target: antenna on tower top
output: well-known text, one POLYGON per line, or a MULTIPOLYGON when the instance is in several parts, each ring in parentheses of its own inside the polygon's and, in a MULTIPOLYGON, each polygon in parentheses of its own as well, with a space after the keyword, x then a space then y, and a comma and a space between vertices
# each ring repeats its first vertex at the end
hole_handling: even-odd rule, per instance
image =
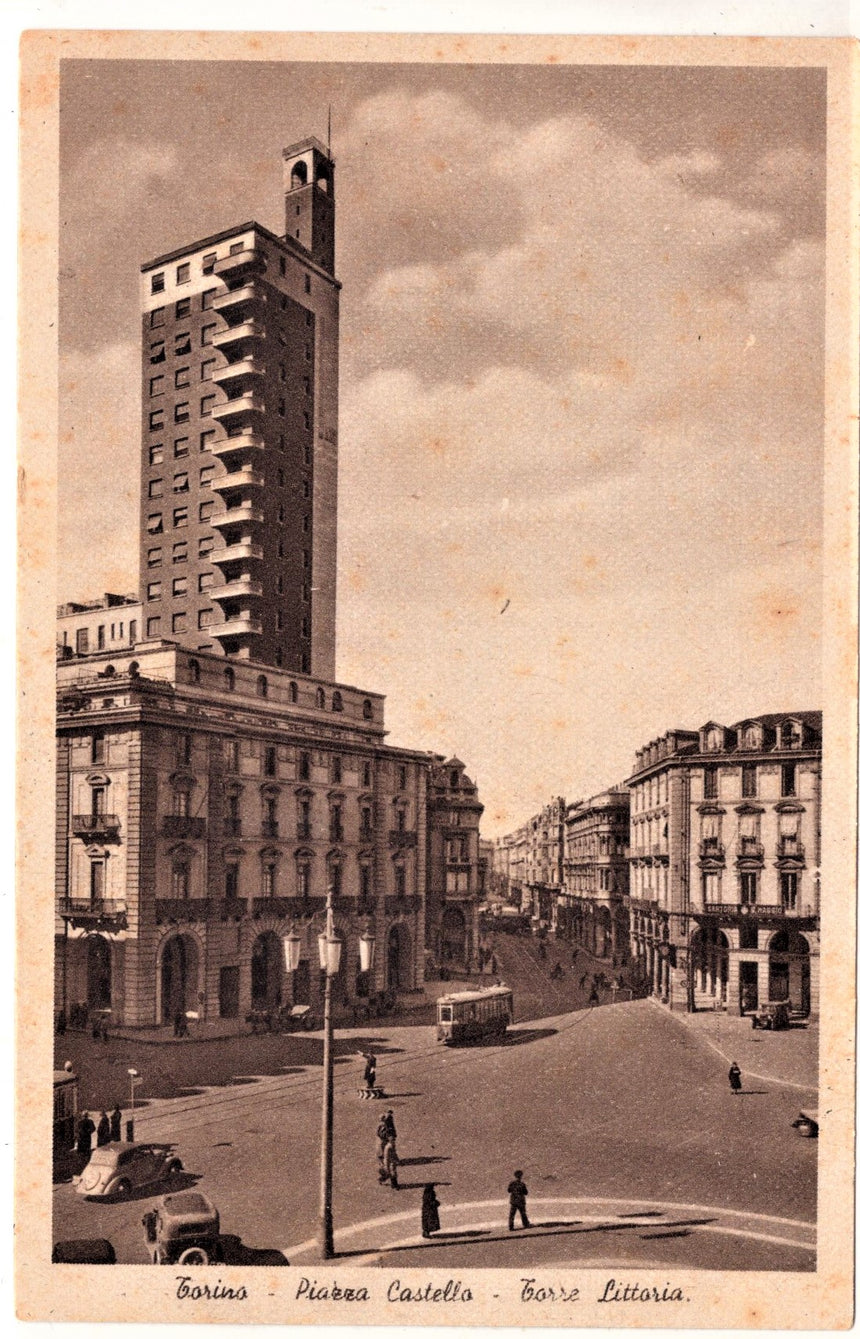
POLYGON ((328 123, 327 144, 328 154, 331 158, 331 103, 328 106, 328 123))

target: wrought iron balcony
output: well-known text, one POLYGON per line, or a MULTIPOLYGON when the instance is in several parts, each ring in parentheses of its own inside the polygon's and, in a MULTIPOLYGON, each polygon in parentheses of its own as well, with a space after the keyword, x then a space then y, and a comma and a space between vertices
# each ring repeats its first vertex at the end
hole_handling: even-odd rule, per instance
POLYGON ((109 840, 117 838, 121 823, 118 815, 107 813, 76 814, 72 816, 72 832, 76 837, 89 838, 95 840, 109 840))
POLYGON ((700 841, 699 848, 699 856, 700 860, 705 860, 724 861, 725 853, 723 843, 716 838, 704 838, 700 841))
POLYGON ((126 923, 127 905, 125 900, 108 899, 64 898, 59 901, 58 909, 61 916, 75 925, 92 926, 102 923, 112 924, 119 929, 119 922, 126 923))
POLYGON ((412 848, 417 846, 417 832, 414 830, 399 829, 389 830, 389 846, 393 848, 412 848))
POLYGON ((792 859, 800 861, 805 861, 805 848, 803 844, 796 840, 796 838, 784 836, 779 840, 777 854, 779 859, 792 859))
POLYGON ((764 856, 764 849, 762 843, 756 838, 742 836, 738 839, 737 854, 738 858, 747 859, 763 860, 764 856))
POLYGON ((202 817, 195 817, 188 815, 180 815, 173 814, 162 817, 162 835, 166 837, 199 839, 205 837, 206 825, 206 819, 202 817))

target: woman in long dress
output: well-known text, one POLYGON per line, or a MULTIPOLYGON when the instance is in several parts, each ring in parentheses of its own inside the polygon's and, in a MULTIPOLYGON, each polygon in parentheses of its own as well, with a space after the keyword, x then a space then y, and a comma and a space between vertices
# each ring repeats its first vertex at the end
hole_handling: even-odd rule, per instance
POLYGON ((741 1081, 741 1071, 736 1062, 732 1062, 728 1075, 732 1096, 741 1091, 742 1084, 741 1081))

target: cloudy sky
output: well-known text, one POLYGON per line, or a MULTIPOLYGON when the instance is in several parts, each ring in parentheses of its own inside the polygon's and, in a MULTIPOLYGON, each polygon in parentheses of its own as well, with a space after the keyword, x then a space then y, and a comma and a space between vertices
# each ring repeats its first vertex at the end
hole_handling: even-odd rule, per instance
POLYGON ((820 705, 824 79, 823 71, 530 66, 486 67, 67 61, 61 86, 60 600, 135 588, 139 436, 138 265, 155 255, 249 218, 283 231, 280 148, 312 132, 323 140, 330 103, 337 170, 337 270, 342 282, 338 678, 386 693, 390 741, 460 755, 481 788, 487 836, 510 830, 556 794, 579 799, 629 775, 635 749, 667 728, 820 705))

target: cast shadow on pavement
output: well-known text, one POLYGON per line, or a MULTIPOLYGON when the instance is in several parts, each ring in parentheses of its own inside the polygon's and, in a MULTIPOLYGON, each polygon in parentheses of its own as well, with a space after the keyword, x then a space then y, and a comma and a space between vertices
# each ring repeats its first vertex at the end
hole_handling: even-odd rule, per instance
POLYGON ((508 1033, 495 1044, 507 1047, 525 1044, 556 1035, 558 1028, 530 1028, 508 1033))
POLYGON ((408 1158, 399 1158, 399 1166, 415 1166, 432 1164, 451 1160, 449 1155, 432 1156, 408 1158))
POLYGON ((289 1261, 282 1251, 272 1248, 253 1248, 245 1245, 240 1237, 233 1235, 221 1235, 220 1242, 223 1253, 223 1263, 229 1265, 262 1266, 287 1266, 289 1261))

